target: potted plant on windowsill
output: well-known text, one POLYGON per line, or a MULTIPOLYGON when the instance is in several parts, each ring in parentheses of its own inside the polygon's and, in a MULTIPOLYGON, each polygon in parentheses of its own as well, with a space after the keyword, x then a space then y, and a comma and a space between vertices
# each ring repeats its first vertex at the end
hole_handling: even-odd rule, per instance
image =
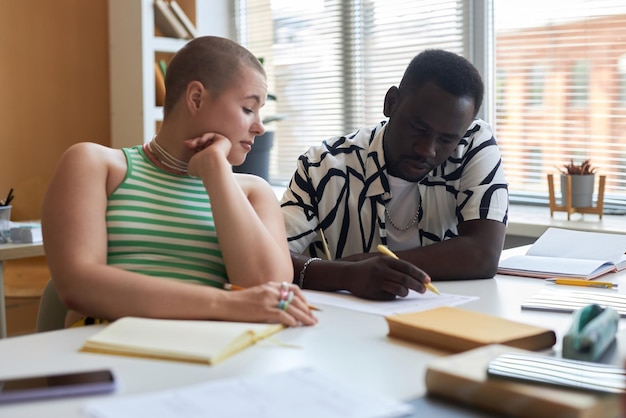
POLYGON ((586 160, 579 164, 575 164, 572 158, 569 163, 559 168, 561 175, 561 192, 563 205, 568 200, 568 183, 571 190, 571 206, 575 208, 585 208, 592 207, 596 168, 592 167, 589 159, 586 160))

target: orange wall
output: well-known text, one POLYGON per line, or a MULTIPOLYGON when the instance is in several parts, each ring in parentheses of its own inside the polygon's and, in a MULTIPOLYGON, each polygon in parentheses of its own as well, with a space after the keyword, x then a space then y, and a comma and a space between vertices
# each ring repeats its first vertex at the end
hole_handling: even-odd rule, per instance
POLYGON ((87 140, 106 144, 110 143, 109 118, 108 21, 106 0, 34 0, 22 1, 0 0, 0 196, 4 197, 11 186, 14 190, 12 220, 39 218, 42 198, 57 161, 64 150, 74 143, 87 140))
MULTIPOLYGON (((110 145, 109 75, 108 64, 108 12, 106 0, 0 0, 0 198, 4 198, 12 186, 14 190, 12 220, 40 219, 42 198, 59 156, 74 142, 89 141, 110 145)), ((13 279, 28 275, 48 276, 45 259, 5 262, 5 278, 8 285, 13 279)))

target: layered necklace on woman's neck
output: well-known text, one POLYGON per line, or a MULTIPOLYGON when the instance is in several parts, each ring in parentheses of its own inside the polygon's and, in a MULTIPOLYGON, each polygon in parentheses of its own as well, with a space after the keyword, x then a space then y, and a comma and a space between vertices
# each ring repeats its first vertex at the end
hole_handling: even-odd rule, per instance
POLYGON ((155 136, 145 147, 154 159, 163 166, 176 174, 188 175, 188 162, 183 161, 175 157, 158 144, 155 136))

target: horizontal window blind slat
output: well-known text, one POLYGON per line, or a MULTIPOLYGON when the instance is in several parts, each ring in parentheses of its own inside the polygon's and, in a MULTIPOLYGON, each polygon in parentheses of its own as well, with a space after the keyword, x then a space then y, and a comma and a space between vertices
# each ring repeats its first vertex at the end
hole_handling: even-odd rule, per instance
MULTIPOLYGON (((492 124, 503 154, 503 162, 513 196, 547 196, 546 175, 572 158, 579 160, 588 158, 608 176, 606 193, 613 201, 626 200, 626 12, 626 3, 608 0, 544 0, 540 2, 511 0, 492 0, 494 29, 493 50, 484 52, 494 58, 494 81, 485 89, 494 93, 492 124)), ((271 173, 273 181, 286 181, 291 177, 299 153, 331 136, 344 134, 356 128, 382 120, 382 102, 388 87, 398 84, 407 64, 414 55, 425 48, 444 48, 459 53, 470 49, 467 24, 471 24, 471 2, 428 0, 379 0, 342 2, 338 0, 305 3, 263 0, 246 0, 245 26, 247 45, 255 54, 267 56, 269 85, 278 98, 274 109, 289 116, 275 125, 277 146, 272 150, 271 173)), ((484 50, 486 45, 471 45, 473 49, 484 50)))
MULTIPOLYGON (((572 159, 579 162, 590 157, 594 166, 608 176, 606 194, 615 197, 621 194, 626 203, 625 179, 620 173, 620 165, 626 156, 626 139, 624 132, 626 113, 620 110, 624 105, 624 81, 620 82, 617 64, 621 56, 626 56, 626 5, 616 14, 599 17, 602 4, 588 1, 578 17, 562 19, 563 9, 542 8, 542 16, 549 22, 530 27, 524 23, 524 5, 512 0, 494 0, 494 21, 496 33, 495 65, 498 90, 495 116, 496 134, 503 153, 504 167, 510 182, 511 193, 521 195, 532 191, 547 194, 547 173, 558 173, 557 168, 572 159), (506 30, 500 30, 503 19, 499 19, 498 10, 506 10, 507 15, 517 15, 518 26, 509 21, 506 30)), ((576 7, 580 2, 573 1, 566 7, 576 7)), ((555 2, 545 1, 546 6, 555 2)))

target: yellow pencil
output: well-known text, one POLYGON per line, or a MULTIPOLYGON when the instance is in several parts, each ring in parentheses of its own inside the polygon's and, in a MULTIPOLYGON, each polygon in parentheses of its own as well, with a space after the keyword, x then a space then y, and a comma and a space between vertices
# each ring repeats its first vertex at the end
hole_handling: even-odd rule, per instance
POLYGON ((319 231, 322 242, 323 247, 327 260, 332 260, 332 259, 327 243, 323 230, 320 227, 319 231))
POLYGON ((552 282, 558 285, 567 285, 589 287, 602 288, 606 288, 610 289, 618 287, 618 284, 609 282, 590 281, 582 279, 553 278, 555 279, 546 279, 547 281, 552 282))
MULTIPOLYGON (((385 246, 381 244, 380 243, 377 247, 378 251, 386 255, 396 259, 400 259, 394 253, 385 246)), ((431 283, 427 283, 429 284, 426 284, 427 289, 438 295, 440 295, 440 294, 439 290, 431 283)))

